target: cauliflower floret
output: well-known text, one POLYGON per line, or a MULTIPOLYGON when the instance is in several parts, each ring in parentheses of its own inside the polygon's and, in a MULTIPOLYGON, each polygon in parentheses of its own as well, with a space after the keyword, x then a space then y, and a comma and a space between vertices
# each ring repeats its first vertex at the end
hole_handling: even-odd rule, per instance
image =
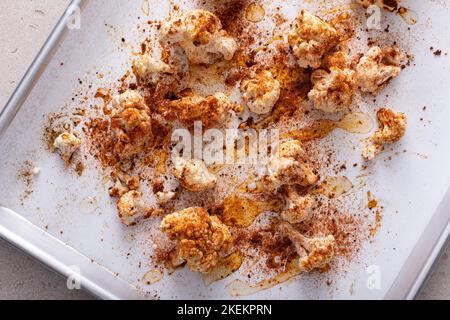
POLYGON ((405 55, 395 48, 390 47, 382 48, 374 46, 361 58, 356 68, 356 77, 359 88, 364 92, 375 94, 379 92, 390 80, 398 76, 402 69, 402 65, 405 59, 405 55))
POLYGON ((171 191, 160 191, 155 194, 157 202, 160 205, 164 205, 176 197, 176 193, 171 191))
POLYGON ((302 10, 294 22, 293 30, 288 34, 288 41, 291 48, 298 61, 299 66, 303 68, 309 68, 307 67, 318 68, 321 64, 321 60, 325 54, 331 50, 339 43, 340 39, 339 33, 333 26, 305 10, 302 10))
POLYGON ((222 29, 222 25, 219 18, 211 12, 203 10, 192 10, 162 25, 160 32, 159 40, 162 45, 172 45, 177 44, 183 49, 191 64, 212 64, 222 58, 226 60, 231 60, 237 48, 237 44, 235 40, 228 35, 226 31, 222 29))
POLYGON ((285 188, 284 193, 286 204, 285 202, 285 207, 281 214, 281 218, 286 221, 292 224, 297 224, 302 222, 306 220, 311 216, 313 207, 315 203, 315 201, 313 197, 309 195, 302 196, 292 187, 289 186, 285 188))
POLYGON ((214 188, 216 184, 217 180, 216 176, 209 172, 207 167, 205 163, 201 160, 195 159, 190 160, 186 160, 180 157, 180 158, 175 159, 174 164, 173 172, 174 176, 178 179, 182 187, 188 190, 195 192, 199 192, 214 188))
POLYGON ((158 80, 161 74, 173 73, 172 68, 167 64, 154 58, 149 54, 139 55, 138 60, 133 61, 133 66, 136 73, 139 78, 154 83, 158 80))
POLYGON ((215 94, 205 97, 200 96, 191 92, 186 96, 178 100, 170 101, 167 105, 163 105, 161 111, 163 115, 166 119, 176 119, 183 125, 192 129, 195 121, 200 121, 205 129, 207 129, 221 124, 225 121, 228 110, 234 110, 239 113, 241 108, 224 94, 219 92, 215 94))
POLYGON ((167 234, 170 239, 177 241, 177 246, 170 256, 170 262, 174 268, 185 262, 191 271, 195 271, 203 273, 208 273, 218 263, 220 259, 232 253, 234 240, 228 228, 215 216, 210 216, 205 209, 198 207, 191 207, 171 214, 165 217, 161 224, 161 230, 167 234))
POLYGON ((113 98, 113 111, 111 117, 111 128, 114 134, 115 143, 114 148, 115 153, 123 159, 128 159, 133 157, 140 153, 150 141, 152 136, 152 123, 150 114, 150 110, 146 104, 143 97, 136 91, 129 90, 113 98))
POLYGON ((240 87, 243 99, 251 111, 257 114, 266 114, 270 112, 280 96, 280 84, 273 76, 271 72, 267 70, 262 70, 255 77, 243 80, 240 87))
POLYGON ((128 226, 136 225, 140 220, 150 217, 155 211, 154 208, 147 204, 142 200, 142 194, 139 192, 134 190, 124 193, 119 199, 117 203, 118 213, 121 219, 122 223, 128 226))
POLYGON ((366 8, 371 7, 369 6, 375 5, 381 8, 383 8, 389 11, 393 12, 397 10, 400 0, 356 0, 366 8))
POLYGON ((276 192, 280 187, 285 185, 289 186, 291 185, 310 186, 316 184, 318 180, 317 175, 312 170, 306 159, 306 155, 299 140, 292 140, 279 145, 278 153, 273 154, 267 167, 268 174, 262 178, 262 185, 265 190, 269 192, 276 192))
POLYGON ((350 69, 342 69, 331 67, 329 73, 326 71, 321 69, 313 72, 311 79, 314 86, 312 90, 309 92, 308 97, 314 104, 315 108, 330 113, 334 113, 345 110, 352 102, 356 89, 355 72, 350 69))
POLYGON ((131 190, 135 190, 139 188, 139 178, 136 176, 132 176, 118 169, 114 169, 112 173, 111 172, 111 177, 114 182, 115 183, 113 187, 109 188, 109 193, 111 197, 120 197, 124 194, 131 190))
POLYGON ((407 124, 407 120, 405 114, 401 113, 397 113, 387 108, 381 108, 377 113, 377 117, 379 125, 379 129, 375 133, 370 140, 370 141, 366 146, 363 152, 363 157, 367 160, 372 160, 379 154, 384 150, 384 144, 390 143, 394 143, 398 141, 404 136, 406 129, 407 124))
POLYGON ((316 269, 320 269, 326 267, 334 256, 335 240, 332 234, 325 237, 321 237, 307 238, 295 229, 293 226, 285 222, 280 225, 280 231, 288 236, 295 248, 299 257, 299 270, 305 272, 310 272, 316 269))
POLYGON ((57 149, 66 166, 69 164, 72 156, 75 151, 80 148, 81 144, 81 140, 72 134, 70 133, 65 132, 65 133, 60 134, 55 140, 53 144, 54 148, 57 149))

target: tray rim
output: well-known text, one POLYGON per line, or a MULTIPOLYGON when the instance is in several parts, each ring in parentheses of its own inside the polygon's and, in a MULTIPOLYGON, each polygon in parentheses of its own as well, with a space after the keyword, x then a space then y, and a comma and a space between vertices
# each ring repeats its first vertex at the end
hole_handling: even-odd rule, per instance
MULTIPOLYGON (((425 282, 430 275, 436 263, 450 241, 450 188, 439 205, 418 241, 414 246, 410 254, 390 288, 383 299, 414 299, 420 292, 425 282)), ((70 9, 74 7, 84 8, 90 0, 72 0, 66 9, 28 69, 6 104, 0 113, 0 139, 13 120, 49 63, 55 52, 57 46, 68 30, 66 26, 70 18, 70 9)), ((0 219, 0 237, 35 258, 55 271, 66 277, 73 275, 73 270, 59 258, 53 250, 44 250, 40 244, 32 243, 29 238, 11 230, 21 225, 27 230, 35 235, 40 233, 50 244, 59 247, 65 247, 72 258, 84 264, 83 260, 88 258, 82 255, 74 248, 68 246, 45 231, 37 227, 17 213, 9 209, 0 206, 0 212, 7 213, 5 219, 0 219)), ((131 297, 142 298, 142 296, 128 291, 133 289, 131 285, 123 284, 126 292, 115 293, 100 285, 90 276, 85 276, 78 274, 83 284, 83 288, 95 296, 102 299, 119 299, 131 297)), ((112 276, 110 271, 103 269, 112 276)), ((97 269, 96 275, 101 275, 97 269)))

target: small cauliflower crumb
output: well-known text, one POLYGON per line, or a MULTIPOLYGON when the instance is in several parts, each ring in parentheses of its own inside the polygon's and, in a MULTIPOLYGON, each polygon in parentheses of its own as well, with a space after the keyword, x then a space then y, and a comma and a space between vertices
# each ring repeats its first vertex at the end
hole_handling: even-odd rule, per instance
POLYGON ((266 114, 270 112, 280 97, 280 83, 275 79, 270 71, 266 70, 262 70, 255 75, 254 77, 243 80, 240 87, 242 93, 242 97, 249 109, 256 114, 266 114))
POLYGON ((133 66, 136 73, 140 79, 154 83, 158 81, 161 74, 168 73, 173 73, 173 71, 169 65, 152 57, 150 54, 145 54, 139 56, 137 60, 133 61, 133 66))
POLYGON ((217 180, 216 176, 209 172, 207 167, 205 163, 201 160, 195 159, 190 160, 186 160, 180 157, 174 160, 174 165, 173 172, 174 176, 178 179, 182 187, 188 190, 195 192, 199 192, 214 188, 216 184, 217 180))
POLYGON ((140 192, 133 190, 134 191, 129 191, 122 195, 118 200, 117 205, 119 217, 121 218, 122 223, 128 226, 132 226, 137 224, 140 221, 151 216, 155 212, 154 208, 144 202, 142 198, 142 194, 140 192))
POLYGON ((313 72, 311 79, 314 86, 307 96, 313 103, 315 108, 328 113, 334 113, 343 111, 350 106, 353 100, 356 90, 355 72, 350 69, 342 69, 331 67, 329 72, 321 69, 313 72))
POLYGON ((303 235, 288 223, 285 222, 280 225, 280 231, 288 236, 295 247, 298 255, 299 255, 299 270, 305 272, 310 272, 316 269, 325 268, 330 262, 334 256, 335 238, 331 235, 323 237, 318 237, 308 238, 303 235))
POLYGON ((176 197, 176 193, 171 191, 160 191, 155 194, 157 202, 160 205, 164 205, 176 197))
POLYGON ((189 270, 208 274, 217 264, 221 258, 228 256, 232 252, 234 239, 226 226, 215 216, 210 216, 205 209, 198 207, 191 207, 171 214, 165 217, 161 224, 161 229, 172 240, 177 242, 176 250, 172 251, 169 261, 172 267, 176 267, 186 262, 189 270))
POLYGON ((162 45, 173 45, 177 44, 183 49, 191 64, 212 64, 221 59, 230 60, 232 59, 237 48, 237 44, 235 40, 228 35, 226 31, 222 29, 222 25, 219 18, 211 12, 204 10, 192 10, 163 24, 160 30, 159 40, 162 45))
POLYGON ((220 92, 206 97, 201 96, 190 92, 183 98, 169 102, 168 104, 161 107, 161 111, 166 119, 176 119, 183 125, 191 129, 196 121, 202 122, 202 127, 206 129, 221 125, 225 120, 229 110, 234 110, 239 113, 240 110, 238 105, 230 100, 225 94, 220 92))
POLYGON ((390 109, 386 108, 381 108, 377 113, 377 117, 379 125, 379 129, 375 133, 370 140, 370 141, 366 146, 363 152, 363 157, 367 160, 372 160, 379 154, 384 150, 384 144, 394 143, 400 140, 404 135, 406 130, 407 124, 407 119, 405 114, 401 113, 397 113, 390 109))
POLYGON ((71 158, 75 151, 79 149, 81 145, 81 140, 72 134, 67 132, 60 134, 55 140, 53 144, 54 148, 58 151, 66 166, 70 163, 71 158))
POLYGON ((270 160, 267 169, 269 173, 262 178, 262 184, 264 189, 269 192, 276 192, 281 187, 285 185, 293 185, 297 184, 301 186, 310 186, 316 184, 318 180, 317 175, 312 170, 310 166, 307 162, 306 155, 303 149, 301 142, 297 140, 292 140, 279 145, 278 152, 273 155, 270 160))
POLYGON ((142 152, 150 141, 152 136, 152 125, 150 111, 143 98, 138 91, 128 90, 122 94, 118 95, 113 98, 113 109, 111 117, 111 126, 114 136, 114 151, 121 159, 128 159, 133 157, 142 152))
POLYGON ((281 218, 286 221, 292 224, 297 224, 302 222, 308 220, 312 213, 312 211, 315 201, 313 197, 309 195, 300 195, 293 187, 289 186, 285 188, 283 193, 285 197, 285 207, 281 214, 281 218))
POLYGON ((388 82, 399 75, 402 69, 402 65, 405 60, 405 55, 396 48, 389 47, 383 48, 376 46, 374 46, 361 58, 356 68, 356 76, 358 85, 361 91, 376 94, 382 89, 383 89, 388 82))
POLYGON ((288 41, 294 55, 296 56, 299 66, 303 68, 319 68, 321 65, 323 56, 337 45, 340 41, 340 37, 337 30, 333 26, 305 10, 302 10, 294 22, 293 28, 288 37, 288 41))

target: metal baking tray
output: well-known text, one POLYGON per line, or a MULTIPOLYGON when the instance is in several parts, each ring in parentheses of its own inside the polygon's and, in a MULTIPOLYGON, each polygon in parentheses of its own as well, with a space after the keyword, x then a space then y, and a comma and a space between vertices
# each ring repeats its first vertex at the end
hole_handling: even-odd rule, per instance
MULTIPOLYGON (((42 137, 45 115, 59 110, 78 93, 76 89, 86 76, 95 74, 102 66, 106 77, 93 84, 99 86, 119 77, 127 69, 132 46, 122 44, 121 37, 130 43, 143 36, 136 28, 136 18, 149 19, 146 15, 148 7, 153 18, 162 19, 170 6, 168 1, 73 0, 0 115, 0 236, 67 277, 80 280, 82 287, 100 298, 112 299, 149 298, 231 298, 225 287, 238 274, 205 288, 199 275, 184 270, 147 288, 139 280, 151 267, 144 247, 145 229, 124 228, 119 222, 112 203, 96 170, 88 167, 82 177, 78 178, 64 170, 60 160, 54 155, 44 151, 42 137), (26 159, 41 168, 41 173, 33 182, 32 192, 24 195, 25 184, 17 175, 26 159), (81 13, 80 28, 67 28, 68 24, 77 27, 74 18, 79 7, 81 13)), ((402 1, 405 6, 412 9, 418 21, 408 32, 408 50, 414 57, 413 64, 402 73, 401 79, 392 83, 376 104, 388 103, 409 116, 409 130, 399 149, 406 151, 393 156, 391 161, 379 161, 366 183, 383 203, 383 225, 373 240, 365 245, 358 258, 349 266, 346 275, 334 278, 331 286, 326 284, 326 276, 302 276, 269 290, 259 292, 249 298, 298 299, 342 298, 347 299, 410 299, 415 297, 447 241, 450 230, 450 144, 449 107, 450 61, 446 53, 450 51, 449 7, 442 1, 402 1), (442 50, 441 56, 434 55, 430 48, 442 50), (368 285, 375 274, 378 285, 368 285)), ((390 32, 399 33, 408 28, 397 15, 382 13, 383 25, 390 25, 390 32)), ((283 10, 292 15, 302 6, 313 6, 305 1, 283 1, 283 10)), ((343 146, 352 144, 345 135, 336 133, 343 146)), ((347 5, 350 1, 329 1, 334 4, 347 5)), ((387 153, 385 157, 392 156, 395 150, 387 153)))

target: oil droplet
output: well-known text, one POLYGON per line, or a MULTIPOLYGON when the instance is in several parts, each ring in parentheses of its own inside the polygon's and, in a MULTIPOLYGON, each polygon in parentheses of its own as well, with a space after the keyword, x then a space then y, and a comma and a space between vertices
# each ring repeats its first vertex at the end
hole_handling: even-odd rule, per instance
POLYGON ((263 20, 265 15, 265 11, 263 7, 262 6, 258 4, 253 3, 249 5, 248 6, 246 10, 246 18, 248 21, 256 23, 261 21, 263 20))
POLYGON ((373 128, 373 124, 372 120, 369 115, 359 112, 354 113, 350 113, 345 116, 339 121, 337 123, 337 127, 350 133, 365 134, 371 132, 373 128))
POLYGON ((158 282, 163 278, 163 274, 160 270, 154 269, 149 271, 143 276, 142 281, 145 285, 150 285, 154 284, 158 282))
POLYGON ((80 208, 83 213, 92 213, 96 211, 99 207, 97 202, 96 197, 92 197, 88 196, 83 199, 80 204, 80 208))
POLYGON ((237 251, 223 259, 216 265, 212 271, 208 273, 203 275, 203 280, 206 286, 208 286, 215 282, 223 279, 227 277, 239 269, 243 261, 242 254, 238 251, 237 251))
POLYGON ((401 17, 407 24, 412 25, 416 24, 418 21, 418 14, 410 9, 404 7, 400 7, 398 11, 398 13, 401 17))
POLYGON ((301 272, 298 267, 298 259, 294 259, 287 264, 285 270, 281 273, 275 276, 261 281, 254 284, 251 284, 238 279, 230 283, 226 287, 231 296, 235 297, 252 295, 261 291, 269 289, 275 286, 283 283, 300 274, 301 272))
POLYGON ((233 226, 243 228, 250 226, 261 213, 271 211, 276 212, 281 211, 282 203, 281 199, 257 200, 250 199, 241 194, 241 196, 233 194, 225 199, 223 205, 223 210, 221 216, 222 221, 229 226, 233 226))
POLYGON ((322 194, 330 198, 337 198, 346 193, 353 188, 353 184, 351 182, 347 177, 343 176, 339 176, 335 177, 328 177, 318 186, 312 191, 312 194, 322 194))
POLYGON ((317 121, 312 125, 310 127, 291 131, 286 133, 281 136, 283 139, 290 138, 305 142, 311 140, 324 138, 331 133, 334 129, 338 128, 350 133, 365 134, 370 132, 373 128, 373 124, 369 115, 359 112, 354 113, 350 113, 346 115, 338 121, 323 119, 317 121))
POLYGON ((150 11, 150 0, 145 0, 142 5, 141 8, 141 10, 145 15, 150 16, 151 12, 150 11))

